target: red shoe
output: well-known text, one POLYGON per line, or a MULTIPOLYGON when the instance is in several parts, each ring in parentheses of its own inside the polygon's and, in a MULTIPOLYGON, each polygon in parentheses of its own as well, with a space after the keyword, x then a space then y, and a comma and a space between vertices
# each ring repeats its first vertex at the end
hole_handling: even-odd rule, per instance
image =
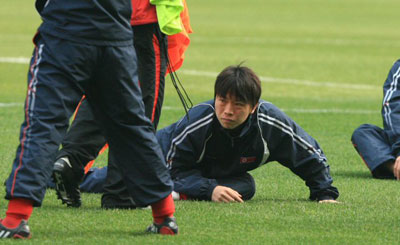
POLYGON ((177 235, 178 233, 178 228, 175 217, 167 217, 169 218, 165 218, 163 223, 159 224, 154 223, 148 227, 146 231, 150 233, 153 233, 165 235, 177 235))

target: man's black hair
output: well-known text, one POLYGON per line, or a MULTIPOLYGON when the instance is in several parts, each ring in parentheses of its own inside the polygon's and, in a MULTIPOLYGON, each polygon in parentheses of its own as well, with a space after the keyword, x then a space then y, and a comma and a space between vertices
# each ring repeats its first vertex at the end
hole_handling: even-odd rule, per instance
POLYGON ((249 68, 240 64, 239 65, 226 67, 217 77, 216 79, 214 91, 214 99, 217 95, 222 97, 233 96, 238 100, 247 104, 249 104, 253 107, 257 104, 260 98, 261 94, 261 87, 260 80, 256 74, 249 68))

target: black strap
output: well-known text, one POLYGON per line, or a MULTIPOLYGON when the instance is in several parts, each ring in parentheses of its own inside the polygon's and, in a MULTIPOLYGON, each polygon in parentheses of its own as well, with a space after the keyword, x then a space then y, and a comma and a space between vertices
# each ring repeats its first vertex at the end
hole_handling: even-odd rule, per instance
MULTIPOLYGON (((169 56, 168 51, 167 42, 163 42, 165 54, 167 62, 167 67, 173 85, 180 99, 186 114, 187 118, 189 119, 188 111, 193 107, 193 104, 188 94, 182 84, 177 74, 173 69, 172 65, 171 65, 169 56)), ((163 38, 168 38, 165 34, 163 38)))

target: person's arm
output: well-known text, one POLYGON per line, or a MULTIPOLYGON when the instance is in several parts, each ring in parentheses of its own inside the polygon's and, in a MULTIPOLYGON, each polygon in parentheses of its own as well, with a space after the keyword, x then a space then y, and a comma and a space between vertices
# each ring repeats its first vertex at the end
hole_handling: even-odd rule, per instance
POLYGON ((184 170, 184 168, 175 166, 172 170, 171 173, 173 179, 174 185, 174 191, 183 194, 187 195, 190 199, 201 200, 206 200, 211 201, 212 193, 216 186, 218 185, 216 179, 210 179, 202 177, 201 172, 196 169, 190 169, 184 170))
POLYGON ((271 154, 268 161, 277 161, 288 168, 305 181, 310 190, 310 199, 319 201, 336 200, 339 195, 337 188, 331 185, 333 181, 330 175, 329 167, 326 162, 326 158, 316 141, 291 119, 277 108, 271 105, 271 108, 266 115, 259 115, 263 126, 263 133, 268 145, 271 154))
POLYGON ((36 0, 35 2, 35 6, 39 14, 41 13, 47 2, 47 0, 36 0))
POLYGON ((243 202, 242 197, 238 192, 228 187, 219 185, 215 179, 203 178, 200 171, 195 169, 184 171, 178 168, 179 169, 175 169, 173 174, 175 177, 173 178, 174 184, 174 191, 187 196, 191 199, 199 200, 203 200, 217 202, 243 202))

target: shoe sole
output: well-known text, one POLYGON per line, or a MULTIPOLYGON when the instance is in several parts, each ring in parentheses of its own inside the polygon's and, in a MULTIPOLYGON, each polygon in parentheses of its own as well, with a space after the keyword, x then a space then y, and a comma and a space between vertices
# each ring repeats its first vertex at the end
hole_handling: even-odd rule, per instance
POLYGON ((55 184, 55 187, 58 199, 62 200, 62 204, 66 204, 69 207, 80 207, 81 205, 81 203, 70 198, 69 198, 66 190, 67 190, 63 180, 63 177, 61 171, 57 170, 54 170, 53 173, 53 180, 55 184))
POLYGON ((178 234, 174 232, 171 228, 165 226, 163 227, 159 230, 159 232, 160 234, 165 235, 176 235, 178 234))
POLYGON ((23 240, 27 239, 31 239, 32 235, 31 234, 27 237, 22 236, 17 234, 16 234, 12 237, 15 239, 23 239, 23 240))

